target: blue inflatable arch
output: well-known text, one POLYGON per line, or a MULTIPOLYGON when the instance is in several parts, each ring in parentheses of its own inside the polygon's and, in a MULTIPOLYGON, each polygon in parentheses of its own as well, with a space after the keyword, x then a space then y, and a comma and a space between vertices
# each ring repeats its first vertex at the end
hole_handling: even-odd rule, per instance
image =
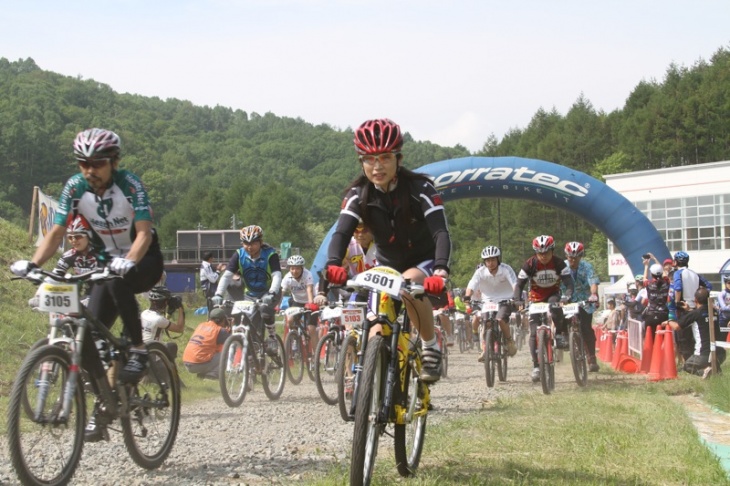
MULTIPOLYGON (((644 269, 641 255, 650 251, 661 261, 672 257, 663 239, 649 219, 628 200, 602 182, 584 173, 553 163, 540 160, 515 157, 467 157, 438 162, 416 169, 431 176, 444 201, 475 197, 525 199, 547 204, 567 211, 589 222, 607 236, 625 258, 634 274, 643 274, 644 269)), ((313 277, 325 266, 330 238, 335 228, 333 224, 318 251, 312 266, 313 277)))

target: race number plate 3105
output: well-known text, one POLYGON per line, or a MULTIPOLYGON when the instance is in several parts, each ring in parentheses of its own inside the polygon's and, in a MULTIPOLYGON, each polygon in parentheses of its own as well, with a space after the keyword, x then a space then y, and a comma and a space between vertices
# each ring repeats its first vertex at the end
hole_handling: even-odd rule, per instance
POLYGON ((50 312, 54 312, 64 314, 74 314, 80 312, 80 302, 78 289, 78 285, 68 284, 45 283, 40 286, 39 310, 50 312))
POLYGON ((355 278, 355 282, 367 288, 384 292, 392 296, 398 297, 402 285, 403 279, 400 272, 389 267, 382 266, 375 267, 359 274, 355 278))

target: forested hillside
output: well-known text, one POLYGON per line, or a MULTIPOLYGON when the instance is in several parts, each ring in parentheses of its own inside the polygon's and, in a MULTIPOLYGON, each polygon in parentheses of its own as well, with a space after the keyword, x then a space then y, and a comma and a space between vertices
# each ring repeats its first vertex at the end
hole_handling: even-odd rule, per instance
MULTIPOLYGON (((98 125, 116 131, 124 141, 122 166, 140 174, 149 190, 164 246, 174 247, 177 229, 230 228, 233 214, 241 224, 261 224, 270 243, 292 241, 310 260, 339 211, 341 191, 359 170, 352 146, 352 128, 310 124, 303 120, 231 109, 223 106, 203 107, 182 100, 153 98, 117 93, 105 84, 44 71, 30 58, 13 62, 0 57, 0 217, 27 228, 33 185, 56 198, 66 178, 78 170, 72 159, 71 143, 78 130, 98 125)), ((471 155, 463 146, 443 147, 427 142, 415 142, 407 134, 404 152, 407 167, 414 168, 437 161, 470 155, 530 157, 560 163, 600 178, 603 174, 718 161, 730 159, 730 50, 723 47, 709 60, 700 60, 690 67, 670 65, 663 80, 638 80, 624 107, 608 114, 597 110, 580 94, 567 114, 539 107, 527 128, 513 130, 500 140, 485 132, 483 150, 471 155)), ((508 263, 515 265, 529 253, 532 235, 553 233, 559 243, 577 238, 589 244, 589 254, 601 272, 605 272, 605 239, 587 222, 547 206, 520 201, 484 199, 452 202, 447 206, 455 247, 453 267, 460 285, 473 268, 481 246, 501 243, 508 263)), ((353 127, 364 120, 352 120, 353 127)))

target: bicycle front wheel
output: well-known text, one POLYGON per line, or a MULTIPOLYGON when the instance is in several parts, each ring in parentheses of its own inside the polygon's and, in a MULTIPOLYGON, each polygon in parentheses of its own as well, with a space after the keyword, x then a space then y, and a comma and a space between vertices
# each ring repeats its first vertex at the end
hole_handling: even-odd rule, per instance
POLYGON ((550 394, 554 387, 554 364, 551 358, 550 354, 548 339, 551 339, 544 330, 539 330, 537 337, 537 347, 538 361, 540 373, 540 379, 544 395, 545 394, 550 394))
POLYGON ((80 378, 73 383, 69 382, 71 361, 69 354, 58 346, 42 345, 29 354, 24 360, 13 385, 8 410, 8 443, 12 464, 22 484, 41 485, 61 485, 70 481, 78 465, 82 452, 86 413, 83 387, 80 378), (60 416, 63 406, 64 392, 72 384, 75 388, 70 404, 71 408, 66 419, 60 416), (28 414, 24 403, 26 399, 32 410, 32 415, 28 414))
POLYGON ((395 458, 398 471, 401 476, 406 477, 414 475, 419 464, 425 439, 428 405, 423 403, 420 398, 419 387, 426 387, 427 385, 418 381, 409 365, 406 371, 407 395, 407 402, 409 410, 413 410, 412 415, 408 413, 406 419, 407 423, 394 425, 394 438, 395 458))
POLYGON ((286 379, 286 361, 284 345, 279 335, 275 335, 267 339, 265 346, 264 359, 264 368, 262 380, 263 389, 267 397, 271 400, 275 400, 279 399, 283 391, 286 379))
POLYGON ((219 377, 219 384, 224 402, 230 407, 239 407, 243 402, 248 390, 248 386, 250 369, 248 365, 247 353, 244 347, 243 338, 242 334, 233 334, 226 339, 221 352, 218 371, 219 377))
POLYGON ((355 367, 357 363, 357 338, 350 333, 340 351, 339 364, 336 374, 338 406, 341 416, 344 421, 350 421, 354 420, 354 413, 352 400, 356 383, 355 367))
POLYGON ((304 367, 304 358, 302 346, 302 341, 297 333, 291 330, 287 335, 285 343, 286 367, 286 373, 291 383, 295 385, 301 383, 303 377, 304 367))
POLYGON ((156 469, 169 455, 175 442, 179 425, 181 405, 180 383, 176 367, 170 359, 166 347, 160 342, 147 343, 148 355, 148 364, 147 375, 136 385, 127 386, 129 404, 128 415, 121 419, 122 429, 125 445, 134 462, 146 469, 156 469))
POLYGON ((458 331, 458 342, 460 354, 462 354, 466 351, 467 347, 466 338, 466 334, 465 327, 461 324, 457 327, 458 331))
POLYGON ((494 331, 491 329, 487 329, 485 337, 485 349, 484 362, 487 386, 490 388, 494 386, 497 360, 496 349, 496 345, 494 331))
POLYGON ((315 381, 319 394, 323 401, 329 405, 336 405, 338 401, 337 390, 336 373, 338 368, 339 348, 335 332, 330 332, 321 338, 315 351, 315 381))
POLYGON ((500 333, 500 337, 498 343, 498 355, 499 357, 497 370, 498 376, 499 381, 504 382, 506 381, 508 365, 508 358, 506 350, 506 345, 504 335, 500 333))
POLYGON ((365 359, 359 382, 355 418, 351 459, 350 480, 350 486, 370 486, 377 452, 378 442, 386 424, 380 422, 378 418, 385 389, 385 375, 387 371, 387 346, 382 336, 377 335, 370 338, 366 349, 365 359))
POLYGON ((576 382, 580 387, 586 386, 588 373, 587 366, 586 356, 583 339, 579 331, 571 331, 569 334, 570 358, 576 382))

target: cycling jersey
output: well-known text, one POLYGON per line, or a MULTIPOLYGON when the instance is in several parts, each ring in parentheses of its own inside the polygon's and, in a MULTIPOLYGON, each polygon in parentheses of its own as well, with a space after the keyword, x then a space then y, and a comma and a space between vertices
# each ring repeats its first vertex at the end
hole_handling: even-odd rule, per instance
POLYGON ((364 189, 361 185, 350 189, 344 198, 339 218, 329 246, 327 265, 341 266, 352 235, 361 218, 372 232, 379 264, 389 266, 401 272, 414 267, 428 260, 434 260, 433 269, 448 269, 451 246, 443 204, 440 196, 430 182, 419 178, 409 181, 409 208, 402 208, 394 191, 386 193, 368 182, 367 198, 368 218, 363 218, 360 204, 364 189), (410 224, 397 224, 398 218, 405 209, 410 219, 410 224))
POLYGON ((530 281, 530 287, 529 298, 531 302, 546 302, 551 295, 560 294, 561 281, 564 283, 567 290, 565 295, 570 298, 574 289, 573 279, 569 268, 561 258, 554 257, 544 265, 539 261, 536 255, 532 255, 521 268, 517 278, 518 280, 517 290, 514 295, 515 300, 518 300, 523 288, 528 280, 530 281))
MULTIPOLYGON (((135 222, 140 221, 152 221, 152 212, 144 186, 137 176, 125 170, 117 170, 112 173, 111 184, 100 197, 95 193, 82 174, 76 174, 68 180, 62 192, 54 219, 54 223, 63 226, 67 226, 67 222, 77 214, 84 216, 90 224, 93 234, 90 243, 106 257, 125 257, 131 248, 136 236, 135 222)), ((152 246, 157 246, 157 237, 153 231, 154 239, 152 246)))
POLYGON ((483 299, 497 302, 501 300, 512 299, 517 280, 514 270, 508 265, 504 263, 500 263, 495 274, 493 276, 486 266, 479 267, 474 273, 467 286, 473 293, 480 292, 483 299))
POLYGON ((291 293, 293 301, 300 304, 306 304, 309 300, 307 290, 307 286, 314 284, 313 278, 310 271, 303 267, 302 273, 299 279, 295 279, 290 271, 283 279, 281 287, 282 289, 282 294, 291 293))
MULTIPOLYGON (((248 252, 243 248, 238 249, 232 256, 227 265, 226 270, 241 275, 241 279, 244 286, 246 294, 254 298, 259 298, 269 291, 272 283, 272 273, 281 271, 279 256, 274 248, 268 245, 263 245, 258 258, 252 259, 248 252)), ((219 290, 222 282, 219 282, 219 290)))
POLYGON ((147 343, 160 340, 161 331, 168 328, 172 323, 164 316, 157 312, 150 309, 144 310, 141 315, 143 341, 147 343))
POLYGON ((64 253, 59 259, 53 271, 55 273, 62 275, 69 272, 71 270, 78 275, 83 274, 98 268, 99 264, 96 252, 92 251, 89 251, 84 254, 76 251, 76 249, 72 248, 64 253))
POLYGON ((376 247, 373 241, 365 252, 355 238, 352 238, 347 248, 344 260, 345 267, 348 271, 348 275, 352 277, 370 268, 377 266, 376 253, 376 247))

